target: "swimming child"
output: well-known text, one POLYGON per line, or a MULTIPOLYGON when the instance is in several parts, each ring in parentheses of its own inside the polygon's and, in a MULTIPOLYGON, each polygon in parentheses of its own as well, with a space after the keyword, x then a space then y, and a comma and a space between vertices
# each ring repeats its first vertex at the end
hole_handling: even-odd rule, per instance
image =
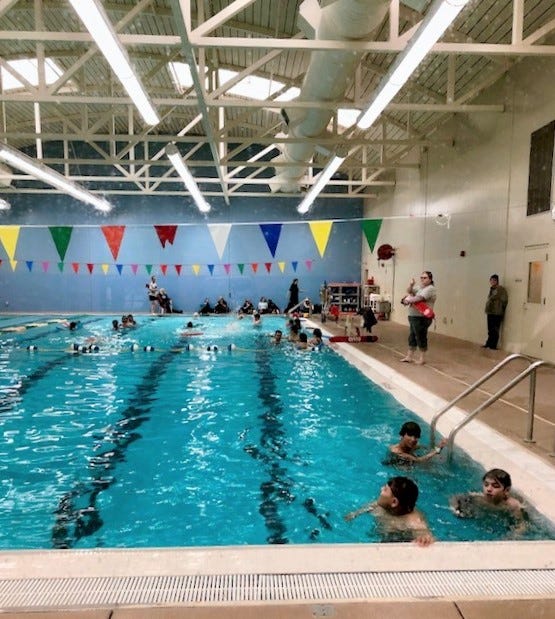
POLYGON ((414 541, 421 546, 427 546, 435 541, 429 529, 423 514, 415 508, 419 492, 415 482, 405 476, 397 476, 389 479, 387 483, 383 486, 377 499, 355 511, 348 513, 344 518, 347 522, 365 513, 371 513, 376 519, 378 527, 381 532, 384 541, 414 541))
POLYGON ((430 460, 441 453, 442 449, 447 443, 447 439, 442 439, 436 448, 422 455, 418 455, 417 451, 420 447, 418 443, 421 436, 421 427, 415 422, 410 421, 404 423, 401 428, 399 434, 401 438, 398 443, 390 446, 389 451, 390 458, 387 459, 386 464, 392 464, 402 462, 424 462, 430 460))

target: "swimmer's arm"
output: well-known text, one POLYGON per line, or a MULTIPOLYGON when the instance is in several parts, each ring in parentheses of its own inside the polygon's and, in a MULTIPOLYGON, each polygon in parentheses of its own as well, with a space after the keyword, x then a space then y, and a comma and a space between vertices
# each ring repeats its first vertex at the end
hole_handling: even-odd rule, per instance
POLYGON ((357 510, 349 513, 344 516, 344 521, 349 521, 354 519, 360 515, 364 513, 369 513, 373 511, 375 507, 375 502, 373 502, 363 506, 357 510))

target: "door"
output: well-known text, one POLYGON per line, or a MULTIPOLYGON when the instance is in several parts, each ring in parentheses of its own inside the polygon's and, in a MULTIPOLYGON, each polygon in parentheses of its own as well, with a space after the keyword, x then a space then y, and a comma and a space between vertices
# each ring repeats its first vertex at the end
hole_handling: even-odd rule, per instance
POLYGON ((548 292, 547 288, 549 283, 548 271, 549 263, 549 245, 525 247, 525 297, 523 306, 522 353, 541 359, 549 359, 548 343, 551 337, 548 327, 548 292))

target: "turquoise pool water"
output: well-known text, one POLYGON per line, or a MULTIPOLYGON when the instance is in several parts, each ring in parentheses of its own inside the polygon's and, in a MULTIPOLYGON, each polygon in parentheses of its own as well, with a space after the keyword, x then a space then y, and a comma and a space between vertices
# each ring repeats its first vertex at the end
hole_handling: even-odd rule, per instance
MULTIPOLYGON (((181 337, 189 316, 139 317, 137 328, 121 332, 111 332, 112 317, 80 316, 80 329, 71 333, 53 318, 1 317, 0 378, 0 548, 8 548, 189 546, 282 543, 335 543, 380 541, 371 515, 346 523, 342 515, 374 498, 390 476, 406 473, 418 483, 421 493, 418 503, 439 540, 506 539, 507 523, 456 519, 447 505, 450 495, 480 488, 483 471, 459 452, 449 467, 443 457, 409 470, 382 465, 387 446, 395 442, 400 424, 416 417, 327 346, 319 352, 300 352, 287 343, 272 347, 270 333, 285 326, 283 317, 265 317, 262 328, 254 328, 250 320, 227 317, 193 318, 201 335, 181 337)), ((554 538, 552 529, 538 519, 529 528, 525 538, 554 538)))

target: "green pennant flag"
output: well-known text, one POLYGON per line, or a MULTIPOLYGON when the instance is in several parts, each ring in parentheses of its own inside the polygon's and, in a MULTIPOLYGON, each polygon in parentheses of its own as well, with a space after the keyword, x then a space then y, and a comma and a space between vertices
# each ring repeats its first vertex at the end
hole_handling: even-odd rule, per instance
POLYGON ((50 226, 49 229, 59 255, 60 260, 64 261, 70 240, 73 228, 66 226, 50 226))
POLYGON ((63 272, 64 268, 64 262, 58 262, 58 264, 57 265, 60 272, 63 272))
POLYGON ((244 263, 240 263, 236 266, 238 266, 238 269, 241 274, 242 275, 244 271, 244 263))
POLYGON ((146 270, 149 275, 151 274, 153 265, 152 264, 148 264, 146 265, 145 266, 146 270))
POLYGON ((363 231, 365 235, 371 252, 373 252, 382 223, 383 219, 375 219, 373 220, 363 220, 362 225, 363 231))

